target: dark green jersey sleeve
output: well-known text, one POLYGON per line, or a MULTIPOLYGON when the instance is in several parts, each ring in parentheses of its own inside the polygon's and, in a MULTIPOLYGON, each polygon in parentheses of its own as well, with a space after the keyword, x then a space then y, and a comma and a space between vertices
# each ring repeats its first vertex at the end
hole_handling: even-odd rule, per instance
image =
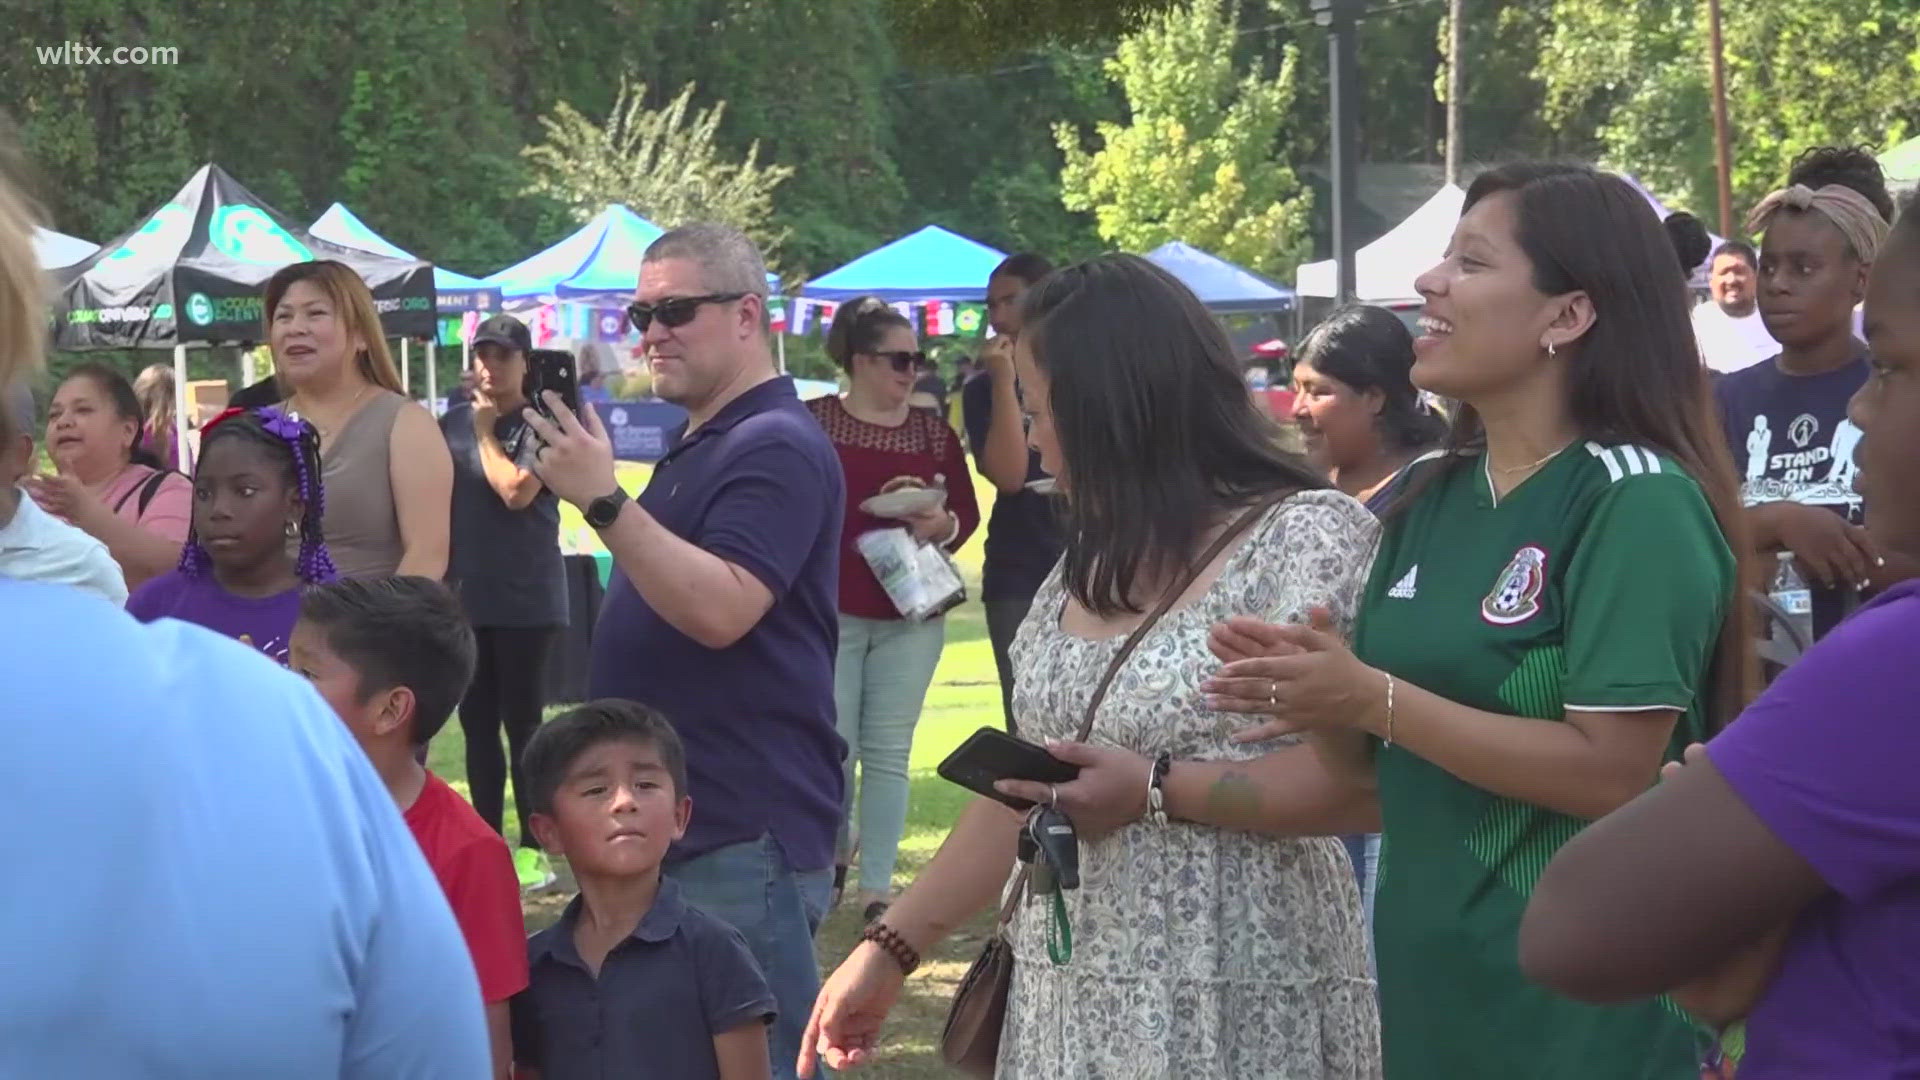
POLYGON ((1568 709, 1637 710, 1663 707, 1696 713, 1696 698, 1704 693, 1708 665, 1731 599, 1735 573, 1733 555, 1700 487, 1675 465, 1663 459, 1661 472, 1626 476, 1606 485, 1598 494, 1566 572, 1565 675, 1562 692, 1568 709))

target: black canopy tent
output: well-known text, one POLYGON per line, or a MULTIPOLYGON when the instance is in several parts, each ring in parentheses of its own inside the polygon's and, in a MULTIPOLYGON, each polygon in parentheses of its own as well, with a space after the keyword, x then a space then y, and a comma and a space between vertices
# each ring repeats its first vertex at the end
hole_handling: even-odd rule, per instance
MULTIPOLYGON (((52 345, 61 350, 172 348, 177 386, 186 389, 185 350, 189 345, 246 344, 261 341, 264 334, 263 292, 266 281, 284 265, 314 259, 333 259, 352 267, 371 288, 384 333, 396 337, 430 337, 436 332, 435 289, 430 262, 393 258, 320 240, 260 200, 217 165, 207 163, 168 202, 155 209, 136 228, 108 242, 86 259, 55 272, 52 345)), ((185 444, 186 409, 177 409, 178 437, 185 444)))

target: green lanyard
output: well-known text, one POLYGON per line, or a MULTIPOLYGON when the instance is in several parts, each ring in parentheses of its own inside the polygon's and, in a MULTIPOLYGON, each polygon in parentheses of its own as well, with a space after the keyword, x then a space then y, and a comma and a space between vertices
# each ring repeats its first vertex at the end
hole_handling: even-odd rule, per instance
POLYGON ((1049 914, 1046 939, 1049 958, 1055 966, 1064 966, 1070 961, 1072 953, 1072 935, 1068 914, 1061 891, 1057 889, 1051 894, 1052 903, 1049 914))

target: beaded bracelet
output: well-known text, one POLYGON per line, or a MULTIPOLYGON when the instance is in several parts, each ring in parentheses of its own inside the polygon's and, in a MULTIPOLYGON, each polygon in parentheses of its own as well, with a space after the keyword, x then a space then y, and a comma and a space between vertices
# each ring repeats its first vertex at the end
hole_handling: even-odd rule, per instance
POLYGON ((862 941, 871 941, 891 957, 903 970, 903 974, 910 975, 920 966, 921 956, 897 931, 877 921, 868 925, 860 935, 862 941))

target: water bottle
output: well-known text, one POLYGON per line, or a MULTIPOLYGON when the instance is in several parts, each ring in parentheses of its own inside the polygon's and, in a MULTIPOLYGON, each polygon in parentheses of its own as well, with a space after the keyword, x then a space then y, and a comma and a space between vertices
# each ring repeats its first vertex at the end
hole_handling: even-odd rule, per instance
POLYGON ((1770 598, 1787 616, 1789 621, 1810 644, 1813 639, 1812 597, 1810 587, 1798 570, 1792 552, 1782 551, 1777 554, 1777 566, 1769 591, 1770 598))

